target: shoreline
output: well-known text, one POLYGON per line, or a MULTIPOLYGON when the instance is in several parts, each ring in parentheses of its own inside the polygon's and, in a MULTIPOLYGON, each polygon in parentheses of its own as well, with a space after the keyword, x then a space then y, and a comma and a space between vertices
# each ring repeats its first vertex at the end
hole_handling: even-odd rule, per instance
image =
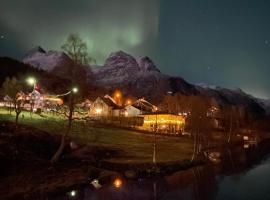
MULTIPOLYGON (((1 132, 0 136, 1 148, 0 157, 3 170, 0 179, 4 186, 0 187, 1 193, 0 198, 11 199, 17 199, 20 197, 27 199, 34 199, 37 197, 45 195, 46 196, 55 195, 69 190, 69 189, 82 187, 90 184, 93 179, 98 179, 102 183, 111 182, 114 178, 118 177, 135 181, 139 179, 153 179, 169 175, 175 172, 185 170, 204 165, 207 161, 204 157, 200 157, 192 163, 188 160, 183 160, 167 162, 158 162, 155 167, 150 163, 119 163, 106 160, 96 160, 94 156, 106 155, 107 153, 112 154, 118 150, 104 147, 99 148, 83 145, 76 151, 66 151, 63 159, 57 164, 53 166, 49 164, 49 159, 54 150, 58 145, 58 141, 59 137, 26 125, 19 125, 18 129, 14 132, 13 122, 1 121, 1 132), (18 154, 14 154, 15 146, 20 150, 18 154), (49 148, 45 149, 43 148, 49 145, 49 148), (25 181, 30 178, 30 182, 25 181), (9 191, 8 195, 5 191, 9 191)), ((239 146, 243 143, 229 145, 229 147, 239 146)), ((221 149, 225 147, 224 146, 214 147, 221 149)), ((269 140, 268 138, 262 141, 269 140)))

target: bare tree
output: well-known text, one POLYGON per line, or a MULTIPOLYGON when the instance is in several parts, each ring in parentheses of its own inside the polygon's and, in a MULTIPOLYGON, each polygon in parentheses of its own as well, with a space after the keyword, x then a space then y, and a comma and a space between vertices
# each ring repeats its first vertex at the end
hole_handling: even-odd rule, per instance
POLYGON ((192 133, 194 141, 194 145, 193 154, 191 160, 192 162, 196 156, 201 152, 203 148, 209 145, 209 141, 210 137, 209 137, 211 129, 211 124, 210 120, 207 116, 207 113, 210 107, 210 105, 208 101, 202 97, 196 96, 191 96, 190 95, 189 100, 191 106, 190 109, 190 113, 188 117, 188 121, 190 129, 192 133))
POLYGON ((69 96, 68 109, 68 113, 64 113, 67 117, 68 119, 68 123, 65 130, 64 131, 61 138, 61 142, 59 147, 58 149, 51 159, 51 163, 55 163, 58 162, 59 159, 62 154, 64 149, 66 145, 66 140, 72 128, 73 117, 74 109, 74 92, 72 91, 70 91, 69 96))
POLYGON ((162 103, 161 102, 160 108, 166 111, 174 113, 183 113, 187 114, 187 122, 186 127, 191 131, 194 143, 193 154, 191 160, 193 161, 196 156, 201 152, 203 148, 209 146, 210 133, 212 127, 211 120, 208 118, 207 113, 210 107, 210 102, 206 98, 199 96, 187 96, 177 93, 177 94, 165 96, 162 103))
POLYGON ((230 143, 231 141, 232 136, 233 138, 233 134, 238 128, 239 130, 241 118, 241 108, 236 106, 231 105, 227 105, 225 106, 224 106, 221 112, 221 116, 224 122, 224 126, 225 128, 228 132, 227 142, 230 143))
POLYGON ((87 47, 86 43, 82 40, 78 34, 74 34, 74 33, 69 35, 65 43, 61 48, 70 56, 75 63, 85 65, 90 63, 93 62, 95 63, 95 60, 91 57, 89 56, 87 51, 87 47))
POLYGON ((22 93, 23 88, 23 84, 20 82, 14 77, 11 78, 11 79, 7 77, 2 87, 3 88, 3 92, 7 95, 12 99, 12 104, 13 104, 16 115, 15 120, 16 126, 18 123, 18 121, 20 113, 22 112, 25 101, 25 96, 23 92, 22 93))
POLYGON ((183 95, 179 93, 177 93, 173 95, 166 95, 163 100, 161 104, 159 106, 160 109, 166 111, 170 113, 185 113, 189 112, 191 107, 189 99, 191 97, 183 95))

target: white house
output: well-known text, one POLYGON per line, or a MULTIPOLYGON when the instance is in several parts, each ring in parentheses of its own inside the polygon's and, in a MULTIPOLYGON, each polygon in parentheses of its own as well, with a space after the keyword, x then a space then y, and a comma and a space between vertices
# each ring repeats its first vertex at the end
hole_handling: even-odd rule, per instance
POLYGON ((132 105, 127 105, 125 108, 125 116, 133 116, 131 117, 136 116, 137 116, 141 114, 141 110, 138 108, 132 105))
POLYGON ((116 102, 109 96, 107 95, 103 97, 98 97, 92 104, 90 107, 89 114, 90 116, 95 117, 101 116, 104 117, 115 116, 119 116, 123 115, 123 108, 116 104, 116 102))

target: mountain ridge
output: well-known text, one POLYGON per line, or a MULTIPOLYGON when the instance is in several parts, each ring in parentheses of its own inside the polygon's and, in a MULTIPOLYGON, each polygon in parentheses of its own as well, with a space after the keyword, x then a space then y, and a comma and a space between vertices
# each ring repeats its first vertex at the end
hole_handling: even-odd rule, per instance
MULTIPOLYGON (((144 97, 155 103, 162 101, 165 95, 170 94, 179 93, 185 95, 202 95, 211 99, 214 99, 219 104, 230 104, 244 107, 252 112, 256 112, 263 113, 263 111, 269 109, 268 104, 264 103, 256 98, 247 94, 241 90, 234 90, 218 87, 207 87, 204 85, 194 85, 188 82, 184 79, 180 77, 163 74, 149 57, 143 56, 136 58, 129 54, 123 51, 117 51, 111 53, 105 61, 104 65, 99 67, 95 66, 92 70, 93 77, 95 77, 95 82, 96 86, 106 88, 107 91, 111 92, 117 89, 121 90, 126 95, 131 95, 138 98, 144 97)), ((34 55, 36 67, 40 67, 43 62, 38 63, 38 58, 34 55)), ((53 64, 53 66, 63 64, 57 58, 53 64)), ((37 48, 43 54, 47 54, 51 51, 43 53, 42 48, 37 48)), ((32 59, 28 57, 28 59, 32 59)))

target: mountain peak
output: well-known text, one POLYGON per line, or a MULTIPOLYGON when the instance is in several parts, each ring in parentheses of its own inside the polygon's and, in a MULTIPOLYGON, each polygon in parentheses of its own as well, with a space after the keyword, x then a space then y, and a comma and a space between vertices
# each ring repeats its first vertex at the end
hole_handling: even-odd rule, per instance
POLYGON ((127 53, 123 51, 118 51, 110 54, 108 58, 106 60, 104 66, 107 67, 134 67, 139 69, 138 63, 137 62, 135 58, 127 53))
POLYGON ((149 57, 145 56, 143 57, 139 57, 137 60, 137 62, 139 66, 142 71, 153 71, 160 72, 160 70, 156 67, 154 63, 149 57))
POLYGON ((39 46, 37 46, 29 51, 25 57, 22 59, 23 63, 32 65, 34 67, 45 70, 46 71, 51 71, 57 66, 61 66, 70 64, 73 61, 69 58, 68 54, 67 56, 64 52, 53 51, 49 51, 47 52, 39 46))
POLYGON ((27 57, 30 57, 37 53, 41 54, 45 54, 47 52, 40 46, 35 46, 35 47, 28 51, 29 52, 25 55, 25 59, 27 57))

